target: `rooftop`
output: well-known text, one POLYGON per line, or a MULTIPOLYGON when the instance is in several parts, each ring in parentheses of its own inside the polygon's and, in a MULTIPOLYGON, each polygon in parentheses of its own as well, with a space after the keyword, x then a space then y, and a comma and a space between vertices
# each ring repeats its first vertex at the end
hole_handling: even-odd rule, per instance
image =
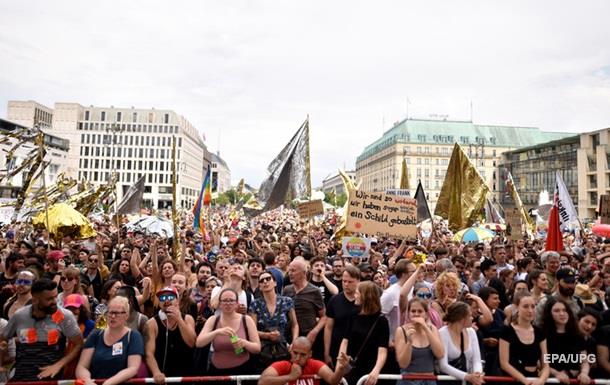
POLYGON ((500 147, 517 148, 534 145, 548 141, 560 139, 574 135, 574 133, 545 132, 535 127, 505 126, 499 125, 479 125, 469 121, 428 120, 418 119, 404 119, 385 132, 383 136, 365 148, 363 152, 357 157, 358 162, 390 146, 398 143, 413 144, 445 144, 450 145, 456 142, 462 145, 477 144, 483 144, 487 147, 500 147))
POLYGON ((212 158, 212 162, 223 165, 225 168, 229 170, 229 168, 225 161, 217 154, 215 153, 211 153, 212 158))

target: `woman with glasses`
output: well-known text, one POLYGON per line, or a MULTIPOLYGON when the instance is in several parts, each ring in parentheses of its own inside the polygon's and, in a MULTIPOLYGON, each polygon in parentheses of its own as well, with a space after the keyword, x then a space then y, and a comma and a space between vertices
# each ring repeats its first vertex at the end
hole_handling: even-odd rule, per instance
POLYGON ((253 370, 249 364, 251 354, 259 354, 261 347, 260 340, 255 323, 252 318, 237 312, 239 294, 232 288, 224 288, 218 295, 219 313, 209 318, 206 322, 196 341, 196 347, 201 348, 211 343, 213 348, 212 352, 209 375, 228 375, 251 374, 253 370))
MULTIPOLYGON (((398 328, 395 333, 395 341, 396 357, 402 374, 427 374, 434 375, 434 366, 435 360, 440 359, 444 354, 444 349, 437 328, 431 324, 428 318, 428 303, 417 297, 412 299, 408 302, 407 309, 408 318, 406 323, 398 328)), ((435 385, 436 381, 425 381, 418 380, 414 381, 399 381, 397 385, 435 385)))
POLYGON ((63 291, 57 295, 57 305, 64 308, 64 299, 68 296, 72 294, 77 294, 82 296, 83 303, 86 308, 89 309, 89 302, 86 296, 84 295, 83 290, 80 284, 80 272, 77 268, 73 267, 68 267, 63 270, 60 279, 60 284, 63 291))
POLYGON ((93 379, 106 379, 103 385, 116 385, 124 383, 135 376, 141 364, 144 351, 143 339, 139 331, 129 329, 126 325, 130 309, 128 298, 116 296, 108 303, 108 327, 104 330, 96 330, 87 338, 76 369, 76 378, 83 379, 86 385, 95 385, 93 379))
MULTIPOLYGON (((255 299, 250 306, 249 313, 257 326, 258 334, 262 344, 262 348, 270 349, 273 344, 282 344, 287 353, 286 333, 288 325, 291 324, 291 342, 299 336, 298 324, 292 298, 285 296, 277 295, 275 290, 276 284, 275 277, 268 271, 264 271, 258 278, 259 284, 259 288, 263 294, 262 298, 255 299)), ((273 362, 265 362, 265 358, 261 357, 260 367, 257 369, 264 369, 273 362)))

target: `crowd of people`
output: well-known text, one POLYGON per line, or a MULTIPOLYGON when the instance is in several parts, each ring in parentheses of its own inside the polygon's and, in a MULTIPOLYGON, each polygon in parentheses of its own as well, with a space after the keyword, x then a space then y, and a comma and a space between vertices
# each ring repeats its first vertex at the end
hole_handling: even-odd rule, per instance
MULTIPOLYGON (((300 376, 314 374, 333 385, 343 378, 351 385, 367 374, 366 385, 376 385, 380 374, 447 374, 474 385, 481 385, 489 375, 506 375, 525 385, 539 385, 553 377, 566 384, 573 378, 586 385, 594 378, 610 378, 610 241, 587 233, 578 245, 570 234, 565 236, 565 252, 545 251, 543 239, 508 240, 500 234, 489 242, 466 244, 453 241, 451 232, 442 229, 429 238, 372 238, 369 258, 342 256, 341 239, 333 236, 337 219, 331 213, 318 222, 302 220, 291 210, 275 210, 250 219, 237 219, 229 211, 213 210, 206 235, 192 229, 192 218, 181 218, 178 255, 174 255, 172 240, 144 232, 132 232, 103 221, 95 222, 98 235, 95 241, 65 239, 49 247, 47 233, 19 224, 5 225, 0 232, 0 365, 0 381, 35 381, 43 379, 77 378, 89 385, 96 379, 106 379, 105 385, 121 384, 133 377, 152 377, 157 385, 174 376, 260 374, 260 385, 313 384, 311 379, 300 381, 300 376)), ((401 380, 400 385, 433 385, 434 380, 401 380)))

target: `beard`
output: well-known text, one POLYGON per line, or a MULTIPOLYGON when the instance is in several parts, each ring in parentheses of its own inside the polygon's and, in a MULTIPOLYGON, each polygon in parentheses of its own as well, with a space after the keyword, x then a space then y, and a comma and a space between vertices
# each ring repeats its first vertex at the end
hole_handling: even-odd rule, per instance
POLYGON ((201 287, 205 287, 206 283, 206 280, 198 280, 198 285, 201 287))
POLYGON ((55 304, 53 304, 46 307, 41 307, 40 310, 46 314, 50 315, 55 313, 58 309, 57 305, 55 304))
POLYGON ((575 289, 573 288, 566 288, 559 285, 558 289, 560 294, 565 297, 571 297, 574 295, 575 289))

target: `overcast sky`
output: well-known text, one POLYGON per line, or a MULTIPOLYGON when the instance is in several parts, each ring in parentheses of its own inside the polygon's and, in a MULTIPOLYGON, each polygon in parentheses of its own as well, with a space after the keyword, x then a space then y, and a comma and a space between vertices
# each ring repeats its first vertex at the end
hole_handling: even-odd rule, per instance
POLYGON ((470 119, 470 101, 474 107, 474 123, 536 126, 549 131, 581 132, 610 127, 610 2, 606 1, 355 1, 254 1, 27 1, 1 1, 0 7, 0 117, 6 117, 7 100, 33 99, 51 107, 56 102, 77 102, 85 105, 171 109, 184 116, 205 134, 208 149, 220 152, 231 169, 234 183, 244 176, 250 185, 259 186, 268 164, 310 114, 312 174, 314 187, 340 167, 353 168, 356 156, 395 122, 406 117, 408 100, 409 117, 426 118, 433 114, 446 114, 451 119, 470 119))

